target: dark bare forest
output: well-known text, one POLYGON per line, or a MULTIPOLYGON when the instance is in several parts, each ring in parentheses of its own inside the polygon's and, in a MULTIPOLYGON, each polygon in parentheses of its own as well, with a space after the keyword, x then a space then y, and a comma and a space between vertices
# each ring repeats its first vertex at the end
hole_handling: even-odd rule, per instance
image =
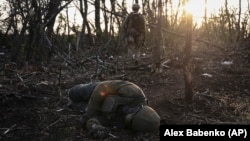
MULTIPOLYGON (((79 120, 82 113, 68 108, 68 89, 77 84, 107 80, 128 80, 140 86, 149 100, 149 104, 158 112, 161 118, 161 124, 225 124, 230 125, 250 123, 250 30, 249 24, 250 20, 250 0, 239 0, 237 5, 229 5, 229 0, 223 0, 223 5, 216 11, 209 13, 206 4, 209 0, 203 0, 205 5, 202 17, 197 17, 184 8, 190 0, 96 0, 2 0, 0 7, 0 115, 0 140, 9 141, 42 141, 46 140, 61 141, 93 140, 79 124, 79 120), (122 28, 122 23, 130 11, 132 3, 140 3, 140 11, 146 18, 146 41, 141 49, 140 62, 135 65, 133 58, 126 57, 127 49, 124 45, 124 34, 122 28), (70 12, 71 7, 75 8, 75 13, 70 12), (197 18, 201 18, 201 22, 197 24, 197 18)), ((105 141, 121 140, 138 141, 159 141, 159 134, 153 133, 135 134, 127 131, 110 128, 110 135, 105 141)))

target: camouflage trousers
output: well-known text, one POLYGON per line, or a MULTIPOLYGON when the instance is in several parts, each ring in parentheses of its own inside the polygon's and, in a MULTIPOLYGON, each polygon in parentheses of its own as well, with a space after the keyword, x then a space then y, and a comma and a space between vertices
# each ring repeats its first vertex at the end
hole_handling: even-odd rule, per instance
POLYGON ((134 36, 134 37, 130 35, 129 34, 126 38, 125 45, 127 49, 127 55, 125 55, 129 58, 136 59, 136 60, 140 60, 140 53, 142 46, 143 37, 141 36, 134 36))

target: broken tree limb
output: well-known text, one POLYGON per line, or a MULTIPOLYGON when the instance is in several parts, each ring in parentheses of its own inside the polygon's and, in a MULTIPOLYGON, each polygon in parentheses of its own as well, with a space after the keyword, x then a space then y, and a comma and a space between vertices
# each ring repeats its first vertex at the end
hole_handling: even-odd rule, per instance
POLYGON ((10 128, 8 128, 3 134, 3 136, 7 134, 17 126, 17 124, 12 125, 10 128))
POLYGON ((116 139, 118 139, 118 137, 110 133, 108 135, 113 138, 116 139))
POLYGON ((42 130, 42 132, 48 129, 56 124, 61 121, 62 117, 58 118, 57 120, 50 124, 42 130))

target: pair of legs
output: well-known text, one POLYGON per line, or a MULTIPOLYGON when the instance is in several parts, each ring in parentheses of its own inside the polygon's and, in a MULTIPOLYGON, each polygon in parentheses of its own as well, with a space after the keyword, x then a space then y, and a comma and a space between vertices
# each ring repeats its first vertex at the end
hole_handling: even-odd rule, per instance
POLYGON ((127 53, 127 57, 134 59, 138 61, 140 60, 140 50, 142 46, 142 37, 140 36, 134 36, 134 37, 130 35, 130 36, 127 37, 126 46, 128 51, 127 53))

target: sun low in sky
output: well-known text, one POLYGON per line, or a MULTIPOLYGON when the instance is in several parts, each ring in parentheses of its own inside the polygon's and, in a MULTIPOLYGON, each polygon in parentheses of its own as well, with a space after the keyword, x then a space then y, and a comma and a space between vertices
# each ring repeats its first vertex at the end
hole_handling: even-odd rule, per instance
MULTIPOLYGON (((194 21, 195 22, 198 24, 202 24, 201 23, 203 19, 202 19, 205 15, 205 8, 206 10, 207 17, 208 17, 213 13, 217 14, 219 9, 225 4, 225 0, 207 0, 207 2, 204 1, 206 0, 189 0, 189 2, 182 8, 184 9, 188 12, 193 15, 194 21)), ((239 4, 239 1, 237 0, 228 0, 228 5, 229 7, 232 6, 237 8, 239 4)), ((242 0, 242 9, 247 8, 243 6, 247 3, 247 0, 242 0)))
MULTIPOLYGON (((211 13, 218 14, 219 9, 223 6, 224 6, 225 0, 189 0, 189 1, 183 9, 185 9, 185 10, 193 15, 193 20, 196 24, 201 25, 202 21, 204 20, 205 12, 205 7, 207 10, 207 17, 210 17, 211 13)), ((75 5, 72 3, 68 10, 69 14, 70 24, 74 24, 75 23, 81 25, 82 23, 82 18, 79 12, 75 7, 76 6, 78 6, 78 3, 75 3, 75 5)), ((235 7, 237 8, 239 4, 239 0, 228 0, 228 5, 231 6, 235 7)), ((94 8, 91 4, 90 6, 89 9, 89 20, 94 21, 94 19, 90 17, 95 17, 94 16, 94 8)), ((244 12, 246 8, 247 10, 248 0, 241 0, 242 4, 242 12, 244 12)), ((178 5, 179 0, 173 0, 173 5, 178 5)), ((6 18, 7 14, 2 14, 4 15, 0 16, 0 20, 6 18)), ((0 6, 4 4, 7 1, 5 0, 0 0, 0 6)), ((66 11, 64 9, 61 13, 64 15, 66 15, 66 11)), ((128 5, 132 4, 132 1, 129 1, 127 0, 128 5)), ((106 3, 108 4, 106 6, 110 8, 110 3, 106 3)), ((2 12, 4 13, 3 9, 0 9, 0 12, 2 12)), ((119 3, 122 0, 118 0, 119 3)))

